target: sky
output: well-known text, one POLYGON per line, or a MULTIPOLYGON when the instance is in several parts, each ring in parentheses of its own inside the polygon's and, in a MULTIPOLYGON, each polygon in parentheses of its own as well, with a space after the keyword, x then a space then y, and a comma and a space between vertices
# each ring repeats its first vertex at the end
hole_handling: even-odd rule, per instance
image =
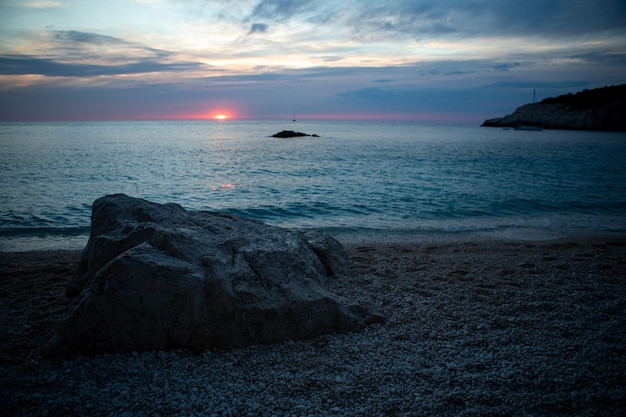
POLYGON ((626 0, 317 0, 97 0, 0 0, 0 120, 105 120, 212 119, 220 113, 232 120, 265 119, 413 120, 418 121, 476 123, 513 112, 519 106, 543 98, 626 82, 626 0))

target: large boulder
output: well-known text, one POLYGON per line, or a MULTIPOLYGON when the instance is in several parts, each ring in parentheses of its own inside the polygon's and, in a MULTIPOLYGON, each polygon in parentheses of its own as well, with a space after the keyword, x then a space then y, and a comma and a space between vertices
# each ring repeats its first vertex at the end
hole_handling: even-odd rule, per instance
POLYGON ((93 205, 91 235, 82 255, 78 270, 67 289, 68 296, 76 298, 75 308, 57 328, 48 348, 51 353, 72 354, 157 350, 182 347, 198 352, 211 347, 233 347, 313 337, 324 333, 356 331, 382 318, 357 305, 343 305, 338 296, 323 288, 329 279, 339 279, 347 261, 345 252, 337 241, 321 233, 289 230, 221 213, 187 211, 177 204, 162 205, 122 195, 111 195, 96 200, 93 205))

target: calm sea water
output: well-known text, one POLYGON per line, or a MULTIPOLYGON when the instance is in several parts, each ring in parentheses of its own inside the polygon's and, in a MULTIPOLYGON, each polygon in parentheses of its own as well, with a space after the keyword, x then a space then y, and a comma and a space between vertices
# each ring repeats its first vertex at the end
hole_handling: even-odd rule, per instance
POLYGON ((379 235, 446 236, 474 235, 526 239, 561 237, 574 234, 626 232, 626 134, 618 133, 559 131, 528 132, 466 126, 436 126, 407 123, 341 122, 144 122, 0 123, 0 251, 51 248, 80 248, 87 242, 92 201, 106 194, 123 193, 161 203, 176 202, 192 210, 226 211, 281 226, 323 229, 339 237, 372 233, 379 235), (321 135, 317 138, 276 139, 269 136, 285 128, 321 135))

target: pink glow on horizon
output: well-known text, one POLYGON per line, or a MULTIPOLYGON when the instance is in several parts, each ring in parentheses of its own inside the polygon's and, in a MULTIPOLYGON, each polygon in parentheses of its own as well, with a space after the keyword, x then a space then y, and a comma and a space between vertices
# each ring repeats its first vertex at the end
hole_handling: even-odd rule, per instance
MULTIPOLYGON (((404 121, 446 123, 474 123, 485 119, 484 115, 476 114, 446 113, 421 113, 417 114, 395 113, 312 113, 289 115, 249 115, 233 110, 242 106, 216 107, 211 109, 195 112, 178 113, 160 112, 143 113, 143 112, 120 114, 103 114, 93 115, 77 114, 72 117, 61 115, 53 115, 37 118, 42 121, 141 121, 178 120, 183 121, 187 120, 194 121, 227 121, 246 120, 250 121, 275 120, 290 120, 295 117, 296 121, 301 120, 322 121, 404 121), (216 118, 222 114, 225 118, 216 118)), ((31 120, 29 117, 23 120, 31 120)))
POLYGON ((427 113, 413 114, 402 114, 398 113, 382 114, 358 113, 353 113, 343 114, 335 113, 333 114, 304 114, 296 116, 296 119, 306 120, 353 121, 405 121, 428 122, 475 122, 481 116, 466 114, 427 113))
POLYGON ((184 120, 208 120, 219 121, 234 120, 239 119, 237 112, 227 108, 220 107, 206 111, 198 112, 200 113, 179 115, 180 116, 173 119, 184 120))

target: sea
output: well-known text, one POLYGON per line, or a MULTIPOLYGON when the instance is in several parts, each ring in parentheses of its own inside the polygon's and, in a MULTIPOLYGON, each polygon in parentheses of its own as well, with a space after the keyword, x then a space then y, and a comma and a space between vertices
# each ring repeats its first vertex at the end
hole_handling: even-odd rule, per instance
POLYGON ((122 193, 160 203, 176 202, 187 209, 226 212, 283 227, 322 230, 342 240, 411 238, 424 241, 458 239, 498 239, 539 240, 582 235, 619 234, 626 232, 626 133, 618 132, 567 131, 563 130, 519 131, 463 125, 360 121, 160 121, 0 123, 0 252, 52 249, 82 249, 90 234, 91 203, 104 195, 122 193), (271 135, 282 130, 295 130, 320 136, 279 139, 271 135))

